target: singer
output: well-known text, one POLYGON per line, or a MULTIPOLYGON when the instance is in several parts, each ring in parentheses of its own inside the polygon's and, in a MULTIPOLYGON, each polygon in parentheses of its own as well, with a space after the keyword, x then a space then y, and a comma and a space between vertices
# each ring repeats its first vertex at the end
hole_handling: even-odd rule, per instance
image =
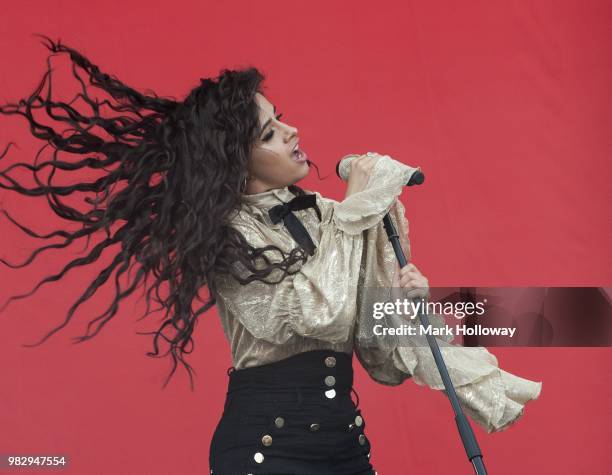
MULTIPOLYGON (((361 312, 362 289, 369 287, 398 287, 426 297, 429 282, 412 262, 400 270, 381 221, 387 212, 398 226, 405 255, 410 262, 408 224, 399 195, 416 169, 382 154, 346 155, 341 164, 348 176, 345 198, 339 202, 296 186, 313 164, 299 142, 298 129, 289 124, 262 93, 263 75, 255 68, 225 70, 216 78, 204 79, 181 101, 141 93, 102 71, 76 50, 47 39, 53 53, 66 53, 92 84, 118 101, 103 114, 83 86, 84 105, 92 108, 90 116, 71 103, 53 101, 39 90, 26 100, 0 107, 2 114, 22 114, 30 123, 33 134, 60 152, 76 155, 72 161, 57 159, 22 165, 24 169, 81 175, 81 182, 61 185, 36 179, 37 186, 24 186, 14 179, 4 181, 3 188, 28 196, 46 196, 54 213, 80 226, 57 234, 65 239, 65 246, 99 232, 104 237, 87 256, 71 262, 64 268, 95 262, 102 251, 117 243, 116 255, 74 306, 61 326, 52 330, 41 342, 67 324, 77 307, 97 291, 116 270, 116 295, 107 312, 91 321, 83 340, 92 338, 116 313, 118 303, 151 277, 147 303, 153 291, 166 315, 154 338, 155 357, 164 341, 170 345, 167 354, 190 370, 182 355, 190 353, 191 336, 199 315, 216 305, 232 356, 225 406, 210 445, 210 474, 376 474, 370 461, 371 445, 353 382, 352 353, 376 383, 398 385, 409 379, 438 390, 443 387, 426 345, 396 346, 368 337, 361 312), (71 127, 66 135, 32 117, 34 108, 71 127), (200 309, 191 308, 205 286, 210 294, 200 309), (118 280, 130 267, 132 280, 125 289, 118 280), (83 212, 75 203, 90 206, 83 212)), ((499 369, 496 358, 484 348, 465 348, 453 345, 449 339, 439 339, 447 366, 465 411, 489 432, 503 430, 522 416, 525 403, 538 397, 542 385, 499 369)))

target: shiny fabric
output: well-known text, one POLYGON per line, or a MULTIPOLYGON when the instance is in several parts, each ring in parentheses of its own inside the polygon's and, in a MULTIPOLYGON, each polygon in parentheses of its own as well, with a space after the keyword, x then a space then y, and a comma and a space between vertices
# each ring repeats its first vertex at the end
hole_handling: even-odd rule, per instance
POLYGON ((229 372, 229 381, 223 415, 218 423, 211 442, 209 457, 211 474, 226 475, 265 474, 292 475, 376 475, 369 461, 371 446, 365 432, 366 421, 359 407, 359 399, 355 404, 352 399, 353 370, 351 354, 325 350, 315 350, 300 353, 276 362, 229 372), (332 357, 333 367, 325 364, 332 357))
MULTIPOLYGON (((327 349, 355 355, 372 379, 382 384, 397 385, 410 378, 417 384, 443 391, 443 384, 424 336, 406 337, 401 341, 385 338, 372 339, 369 315, 365 312, 366 288, 391 288, 396 267, 396 257, 381 221, 387 212, 395 223, 406 258, 410 261, 409 225, 403 205, 398 198, 409 179, 416 170, 383 154, 375 163, 366 189, 339 202, 313 192, 322 215, 320 222, 312 208, 294 212, 306 228, 317 247, 315 254, 299 267, 299 271, 274 285, 256 281, 243 286, 229 276, 217 276, 217 304, 224 331, 230 343, 234 366, 239 369, 273 362, 308 350, 327 349)), ((503 430, 522 416, 525 404, 539 396, 542 384, 513 375, 499 368, 497 360, 485 347, 470 348, 452 344, 452 337, 436 337, 458 396, 466 412, 488 432, 503 430)), ((231 221, 253 247, 261 247, 272 244, 288 253, 297 245, 282 223, 272 224, 267 211, 273 206, 290 201, 295 196, 285 187, 251 195, 243 195, 243 203, 231 221)), ((442 316, 429 315, 432 326, 445 326, 442 316)), ((281 261, 280 253, 268 253, 271 261, 281 261)), ((280 271, 267 277, 276 282, 282 275, 280 271)))

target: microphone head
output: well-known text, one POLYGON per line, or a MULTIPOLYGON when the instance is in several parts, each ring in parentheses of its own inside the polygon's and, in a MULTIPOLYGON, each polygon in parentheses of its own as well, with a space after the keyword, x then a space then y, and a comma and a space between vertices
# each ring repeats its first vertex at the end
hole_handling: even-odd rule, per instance
POLYGON ((424 174, 419 170, 416 170, 412 175, 409 180, 407 184, 407 186, 418 185, 422 184, 424 182, 425 178, 424 174))
POLYGON ((350 154, 345 156, 337 163, 336 168, 336 173, 343 181, 347 181, 349 176, 350 170, 350 165, 352 161, 361 155, 355 154, 350 154))

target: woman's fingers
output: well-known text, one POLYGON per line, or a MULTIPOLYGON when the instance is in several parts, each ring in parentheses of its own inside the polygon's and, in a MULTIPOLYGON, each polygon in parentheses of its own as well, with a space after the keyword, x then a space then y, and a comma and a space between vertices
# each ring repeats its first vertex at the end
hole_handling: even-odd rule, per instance
POLYGON ((376 161, 379 157, 376 153, 370 156, 364 155, 357 156, 350 163, 350 170, 347 189, 345 193, 345 198, 364 190, 369 182, 372 171, 376 161))
POLYGON ((361 155, 353 160, 350 165, 351 165, 351 172, 353 172, 356 168, 362 172, 369 172, 373 168, 374 164, 378 157, 373 155, 371 156, 365 155, 361 155))
POLYGON ((393 280, 394 285, 398 283, 402 286, 404 286, 410 282, 417 283, 428 283, 428 279, 418 270, 414 264, 410 263, 403 267, 399 269, 399 265, 396 261, 396 268, 393 280))
POLYGON ((407 265, 402 268, 402 269, 404 272, 413 271, 419 272, 419 271, 416 266, 412 263, 408 263, 407 265))
POLYGON ((429 298, 429 284, 427 278, 421 274, 417 267, 414 264, 410 263, 400 269, 398 262, 396 265, 394 276, 392 282, 392 287, 397 290, 392 290, 392 296, 394 299, 401 298, 406 298, 410 299, 417 298, 429 298))
POLYGON ((410 278, 423 279, 425 278, 419 270, 413 264, 409 264, 405 266, 400 270, 400 279, 403 278, 409 277, 410 278))
POLYGON ((407 298, 422 297, 424 298, 428 296, 429 292, 429 286, 428 279, 424 276, 422 274, 414 264, 410 263, 400 269, 399 276, 399 285, 404 291, 407 298))
POLYGON ((417 288, 412 289, 404 288, 402 290, 404 299, 410 299, 421 298, 425 299, 428 298, 429 294, 428 290, 424 288, 417 288))
POLYGON ((405 288, 424 288, 428 287, 428 283, 427 280, 415 279, 410 279, 405 281, 401 281, 400 286, 400 287, 405 288))

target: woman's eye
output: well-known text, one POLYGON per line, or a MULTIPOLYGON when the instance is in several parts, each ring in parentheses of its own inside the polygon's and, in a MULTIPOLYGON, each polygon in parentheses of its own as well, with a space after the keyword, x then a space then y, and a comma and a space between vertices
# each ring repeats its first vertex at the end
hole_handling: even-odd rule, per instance
MULTIPOLYGON (((266 141, 270 140, 273 136, 274 132, 273 130, 264 136, 263 140, 266 141)), ((280 118, 284 115, 281 113, 276 116, 276 120, 280 120, 280 118)))

